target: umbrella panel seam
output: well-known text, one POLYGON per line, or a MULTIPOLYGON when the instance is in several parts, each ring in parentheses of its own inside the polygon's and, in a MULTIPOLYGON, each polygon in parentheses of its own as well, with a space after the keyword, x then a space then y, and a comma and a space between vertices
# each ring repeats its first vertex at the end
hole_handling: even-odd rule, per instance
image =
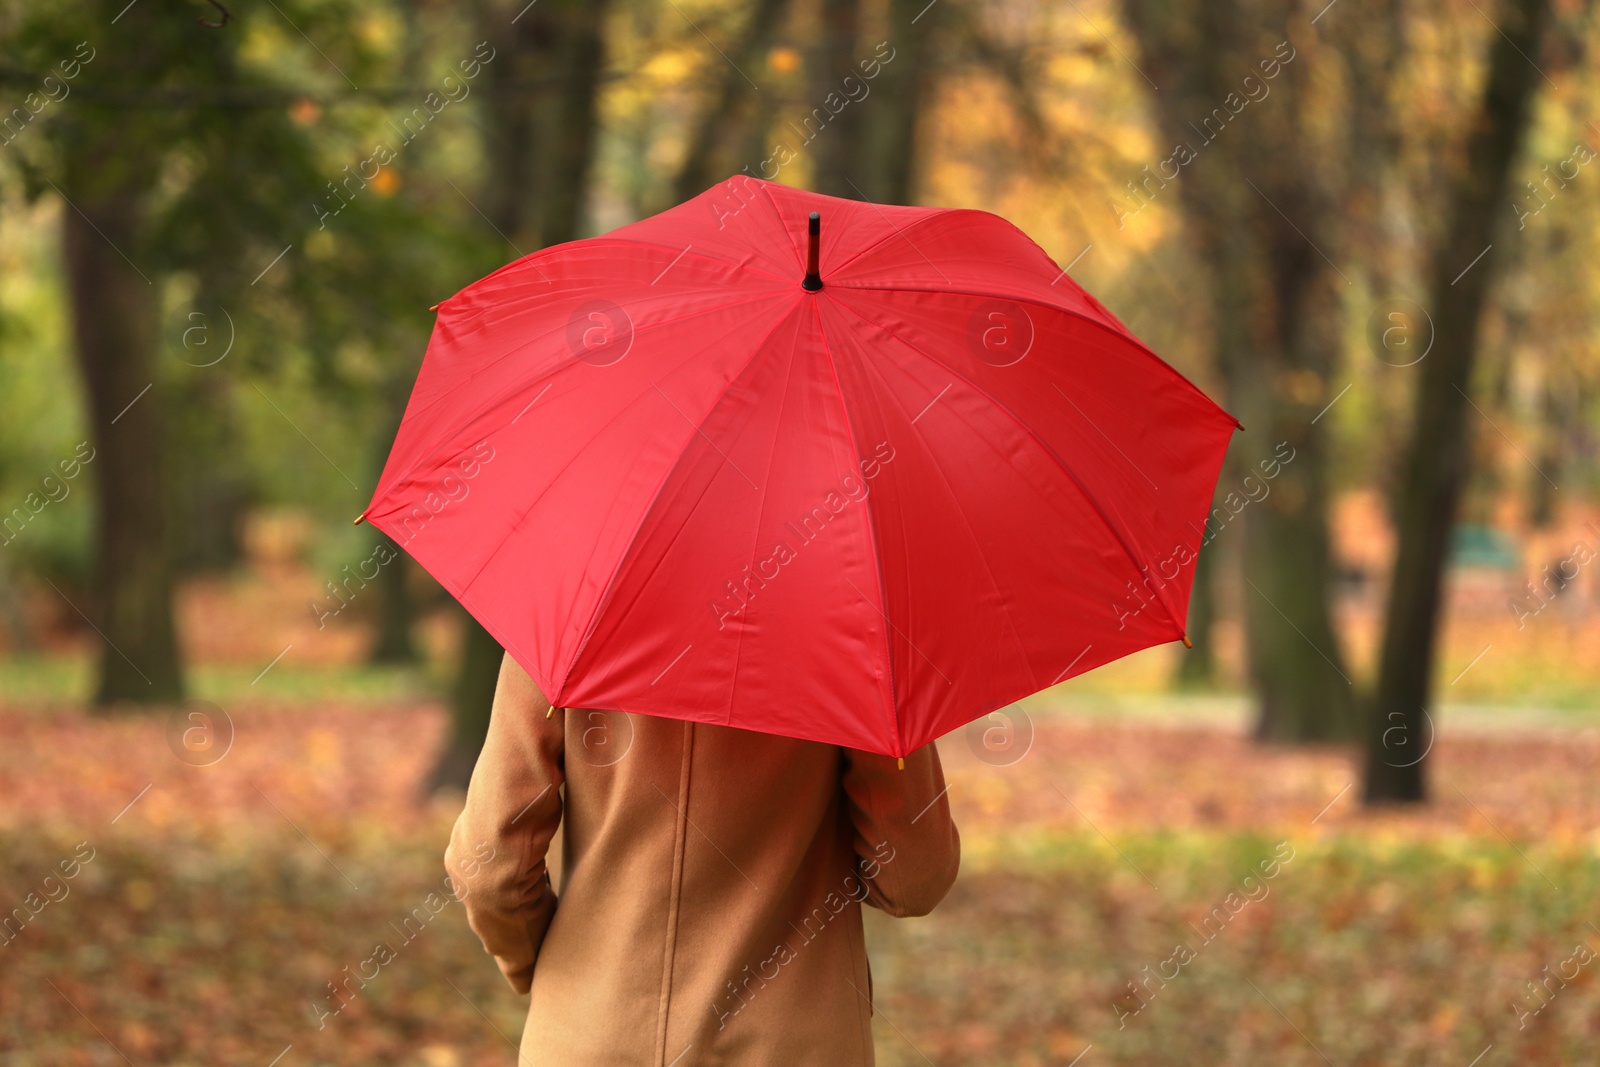
MULTIPOLYGON (((878 553, 879 546, 870 501, 864 501, 867 505, 863 510, 866 517, 869 551, 880 596, 880 611, 884 621, 884 649, 888 691, 887 707, 889 722, 897 749, 904 749, 903 739, 896 693, 894 659, 891 644, 887 592, 882 566, 878 553)), ((861 443, 855 432, 833 354, 833 348, 822 320, 820 305, 813 305, 813 313, 817 331, 832 374, 836 394, 853 450, 859 456, 861 443)))
POLYGON ((620 578, 633 560, 641 533, 689 451, 689 444, 697 436, 703 434, 705 422, 714 414, 734 385, 755 362, 771 338, 794 312, 800 302, 798 297, 778 319, 759 344, 753 346, 750 356, 711 403, 685 444, 673 461, 641 514, 639 522, 622 553, 601 594, 583 638, 571 658, 564 675, 563 685, 586 651, 603 614, 609 606, 620 578))
MULTIPOLYGON (((1025 435, 1031 439, 1051 458, 1083 496, 1128 557, 1140 577, 1145 573, 1139 560, 1129 543, 1128 535, 1110 520, 1102 503, 1088 488, 1080 477, 1053 448, 1006 404, 937 357, 901 337, 891 330, 873 321, 844 301, 835 301, 839 305, 918 355, 943 369, 963 382, 968 388, 1003 412, 1020 427, 1025 435)), ((1176 613, 1166 599, 1157 591, 1159 601, 1179 633, 1183 633, 1184 626, 1177 621, 1176 613)))
MULTIPOLYGON (((635 343, 642 333, 685 322, 699 315, 706 315, 778 297, 779 291, 729 302, 651 323, 634 331, 635 343)), ((482 373, 486 367, 495 365, 533 344, 559 336, 559 327, 520 343, 495 356, 485 366, 475 367, 473 374, 482 373)), ((530 388, 583 362, 583 356, 574 356, 555 365, 535 377, 517 383, 516 388, 530 388)), ((416 475, 430 456, 413 463, 405 472, 386 484, 380 479, 381 494, 377 492, 368 506, 370 511, 397 485, 416 475)), ((470 416, 461 419, 446 433, 439 434, 441 438, 450 439, 505 402, 498 399, 483 406, 470 416)), ((453 389, 436 397, 416 413, 406 412, 402 420, 421 416, 449 398, 457 390, 453 389)), ((472 380, 469 376, 458 389, 472 380)))
POLYGON ((968 296, 988 299, 1013 300, 1074 317, 1107 331, 1119 339, 1131 343, 1135 349, 1152 360, 1191 390, 1212 409, 1223 415, 1230 422, 1237 421, 1191 380, 1162 358, 1131 332, 1074 309, 1047 302, 1036 297, 997 292, 894 285, 860 285, 847 282, 837 282, 835 288, 869 292, 926 293, 934 295, 968 296))
MULTIPOLYGON (((959 514, 973 544, 980 547, 980 543, 960 496, 954 489, 940 464, 930 461, 930 465, 949 492, 950 498, 959 514)), ((1033 668, 1033 664, 1025 649, 1011 612, 1007 609, 1005 616, 1008 628, 1012 635, 1014 644, 1029 672, 1032 677, 1033 683, 1037 685, 1038 677, 1033 668)), ((989 564, 988 559, 980 551, 979 558, 990 585, 997 597, 1004 599, 1005 595, 989 564)), ((863 362, 862 366, 873 374, 871 362, 863 362)), ((914 431, 924 441, 920 431, 914 431)), ((870 512, 870 497, 867 503, 870 512)), ((884 381, 880 374, 879 380, 884 381)))

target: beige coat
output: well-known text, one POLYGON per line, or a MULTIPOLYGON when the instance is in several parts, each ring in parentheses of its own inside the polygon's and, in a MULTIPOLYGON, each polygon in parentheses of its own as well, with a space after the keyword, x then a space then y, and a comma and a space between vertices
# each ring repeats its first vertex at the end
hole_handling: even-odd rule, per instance
POLYGON ((897 916, 924 915, 942 899, 956 877, 960 850, 937 755, 931 745, 907 757, 902 772, 895 759, 719 726, 573 709, 554 712, 528 675, 508 657, 503 664, 487 739, 447 851, 446 864, 473 928, 514 989, 531 995, 520 1060, 524 1067, 605 1065, 842 1067, 873 1064, 871 978, 863 941, 861 901, 897 916), (565 819, 560 894, 553 891, 546 865, 547 847, 565 819))

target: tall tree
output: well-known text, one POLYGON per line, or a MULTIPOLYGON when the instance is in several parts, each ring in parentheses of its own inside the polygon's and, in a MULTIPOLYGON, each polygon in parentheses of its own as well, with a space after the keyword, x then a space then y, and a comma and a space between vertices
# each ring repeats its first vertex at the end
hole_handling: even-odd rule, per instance
MULTIPOLYGON (((1332 566, 1328 521, 1330 494, 1323 409, 1337 397, 1328 382, 1339 353, 1341 295, 1351 279, 1335 264, 1349 248, 1340 222, 1361 178, 1338 166, 1344 147, 1328 139, 1352 109, 1351 100, 1328 89, 1339 82, 1323 68, 1347 59, 1286 0, 1123 0, 1124 13, 1140 44, 1140 74, 1158 88, 1150 96, 1166 148, 1119 193, 1114 207, 1123 226, 1153 203, 1176 196, 1189 234, 1208 268, 1214 353, 1230 406, 1250 432, 1235 444, 1223 477, 1236 505, 1213 513, 1212 533, 1243 537, 1245 634, 1250 674, 1258 706, 1256 733, 1260 739, 1291 742, 1345 739, 1355 735, 1357 699, 1331 618, 1332 566), (1256 502, 1242 503, 1258 495, 1265 470, 1274 472, 1269 491, 1256 502)), ((1335 15, 1358 21, 1383 0, 1346 4, 1335 15)), ((1382 83, 1351 86, 1345 92, 1382 92, 1382 83)))
MULTIPOLYGON (((882 64, 871 85, 870 103, 863 101, 860 135, 862 190, 869 201, 894 204, 911 204, 915 196, 916 168, 920 156, 919 129, 936 86, 937 52, 941 45, 940 35, 947 25, 946 7, 917 0, 889 0, 887 32, 884 42, 892 58, 882 64)), ((861 42, 858 58, 878 58, 877 42, 861 42)))
POLYGON ((881 20, 872 19, 873 8, 860 0, 821 0, 818 34, 808 59, 808 88, 803 110, 792 126, 804 130, 812 169, 811 185, 819 192, 847 198, 899 204, 912 203, 918 155, 917 133, 934 87, 937 70, 935 56, 945 17, 939 6, 907 0, 892 0, 884 6, 881 20))
POLYGON ((182 272, 231 277, 261 245, 298 238, 270 201, 312 189, 305 145, 289 128, 281 91, 269 107, 215 107, 216 95, 265 88, 240 55, 239 30, 199 24, 192 5, 164 1, 131 7, 107 0, 89 0, 55 9, 19 8, 4 23, 9 81, 30 86, 30 119, 8 141, 5 163, 19 173, 30 196, 57 196, 61 202, 61 244, 77 364, 82 377, 95 460, 96 526, 92 605, 85 612, 101 639, 94 699, 100 705, 180 700, 183 686, 173 609, 171 493, 165 451, 167 391, 160 366, 162 285, 182 272))
POLYGON ((812 161, 812 186, 823 194, 854 199, 866 199, 862 184, 866 180, 862 152, 863 102, 850 99, 845 79, 860 81, 856 52, 861 39, 862 0, 820 0, 818 32, 808 59, 809 86, 804 109, 797 123, 805 132, 812 161))
MULTIPOLYGON (((486 39, 505 42, 490 69, 484 135, 487 176, 481 193, 486 216, 500 237, 498 259, 503 260, 506 243, 518 255, 579 237, 598 127, 598 100, 604 56, 605 0, 545 0, 534 7, 486 3, 479 8, 480 28, 486 39)), ((452 726, 428 785, 431 790, 466 787, 485 737, 503 649, 477 621, 464 613, 460 660, 452 697, 452 726)))
POLYGON ((749 166, 752 176, 763 177, 756 169, 749 150, 752 138, 760 149, 772 109, 771 92, 752 83, 747 72, 760 70, 764 65, 763 59, 790 8, 789 0, 753 0, 744 26, 729 60, 717 67, 714 86, 692 128, 685 157, 673 181, 672 196, 674 204, 689 199, 729 175, 749 166))
MULTIPOLYGON (((368 652, 370 663, 395 665, 417 663, 421 658, 414 634, 416 607, 408 582, 408 560, 400 548, 387 534, 374 530, 374 543, 394 554, 378 575, 378 610, 373 639, 368 652)), ((393 441, 405 408, 406 383, 398 374, 387 379, 382 386, 385 407, 391 416, 378 440, 382 447, 393 441)), ((381 470, 383 455, 379 455, 377 469, 381 470)))
MULTIPOLYGON (((1215 592, 1217 581, 1217 552, 1200 552, 1196 562, 1186 625, 1186 631, 1193 647, 1185 650, 1178 662, 1173 680, 1177 686, 1203 688, 1214 685, 1217 675, 1217 661, 1213 641, 1216 618, 1215 592)), ((1221 500, 1214 500, 1214 506, 1225 506, 1221 500)))
MULTIPOLYGON (((71 304, 75 355, 85 386, 92 442, 98 456, 93 615, 103 640, 94 701, 98 704, 176 702, 184 696, 174 619, 163 456, 163 390, 157 389, 159 290, 131 258, 149 247, 149 200, 161 160, 141 129, 105 122, 66 138, 61 160, 62 246, 71 304)), ((154 49, 138 59, 122 55, 137 77, 144 63, 159 60, 154 49)))
POLYGON ((1429 312, 1434 327, 1433 346, 1422 363, 1414 407, 1412 439, 1405 458, 1397 504, 1398 538, 1375 691, 1367 727, 1364 794, 1366 803, 1415 802, 1426 799, 1425 755, 1432 742, 1425 709, 1431 704, 1444 564, 1448 556, 1449 536, 1469 466, 1470 452, 1466 416, 1485 303, 1498 257, 1495 248, 1512 167, 1522 142, 1540 72, 1535 64, 1550 9, 1549 0, 1508 0, 1499 6, 1482 98, 1468 124, 1463 163, 1454 170, 1446 201, 1446 219, 1430 265, 1429 312))

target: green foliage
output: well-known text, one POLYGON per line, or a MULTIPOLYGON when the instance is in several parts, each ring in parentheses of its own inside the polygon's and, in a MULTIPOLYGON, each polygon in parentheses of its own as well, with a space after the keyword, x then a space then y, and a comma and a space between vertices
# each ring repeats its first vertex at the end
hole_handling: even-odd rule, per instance
MULTIPOLYGON (((472 207, 476 153, 473 84, 461 71, 475 53, 461 21, 406 5, 304 0, 257 6, 228 5, 229 19, 217 28, 218 9, 186 0, 98 0, 47 6, 14 0, 0 4, 0 92, 17 117, 0 129, 0 223, 8 232, 0 307, 0 493, 21 499, 32 476, 81 439, 64 292, 54 246, 56 212, 125 194, 141 219, 134 239, 116 247, 157 290, 161 320, 160 387, 167 391, 167 458, 176 557, 183 567, 227 566, 238 558, 238 524, 246 507, 287 500, 343 522, 358 511, 377 473, 379 443, 396 418, 432 325, 428 307, 503 260, 503 246, 472 207), (451 74, 458 89, 437 116, 425 104, 451 74), (373 169, 378 144, 394 148, 392 164, 373 169)), ((19 543, 18 570, 82 577, 89 510, 87 498, 40 515, 38 531, 19 543)))
POLYGON ((51 229, 43 212, 0 215, 0 523, 12 517, 12 525, 0 527, 0 585, 8 569, 38 573, 67 585, 81 585, 87 573, 88 478, 63 481, 58 463, 71 458, 85 435, 72 367, 63 359, 47 355, 64 351, 66 325, 58 297, 51 229), (36 515, 29 507, 29 496, 34 494, 34 503, 50 497, 46 478, 55 477, 63 488, 36 515), (25 526, 14 515, 19 506, 27 517, 25 526))

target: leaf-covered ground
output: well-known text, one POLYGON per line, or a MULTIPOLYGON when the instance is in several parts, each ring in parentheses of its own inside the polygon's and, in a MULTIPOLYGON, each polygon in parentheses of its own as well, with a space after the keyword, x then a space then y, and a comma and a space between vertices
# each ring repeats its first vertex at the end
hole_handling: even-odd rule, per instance
MULTIPOLYGON (((1600 1028, 1597 804, 1600 739, 1591 732, 1442 735, 1435 749, 1435 805, 1416 815, 1361 814, 1346 753, 1257 749, 1234 728, 1039 714, 1031 749, 1013 765, 961 732, 941 742, 965 847, 963 877, 933 917, 895 922, 871 913, 880 1062, 888 1065, 1301 1064, 1567 1064, 1590 1060, 1600 1028)), ((339 702, 230 700, 231 746, 213 764, 192 767, 175 757, 168 730, 222 728, 180 715, 93 718, 64 706, 0 707, 0 906, 23 909, 0 948, 0 1062, 21 1067, 81 1064, 190 1065, 465 1065, 513 1063, 522 1007, 478 948, 455 904, 437 904, 452 801, 419 803, 416 792, 444 723, 434 704, 352 698, 339 702), (368 963, 380 942, 393 954, 380 968, 368 963), (329 983, 347 983, 343 1000, 329 999, 329 983)))

